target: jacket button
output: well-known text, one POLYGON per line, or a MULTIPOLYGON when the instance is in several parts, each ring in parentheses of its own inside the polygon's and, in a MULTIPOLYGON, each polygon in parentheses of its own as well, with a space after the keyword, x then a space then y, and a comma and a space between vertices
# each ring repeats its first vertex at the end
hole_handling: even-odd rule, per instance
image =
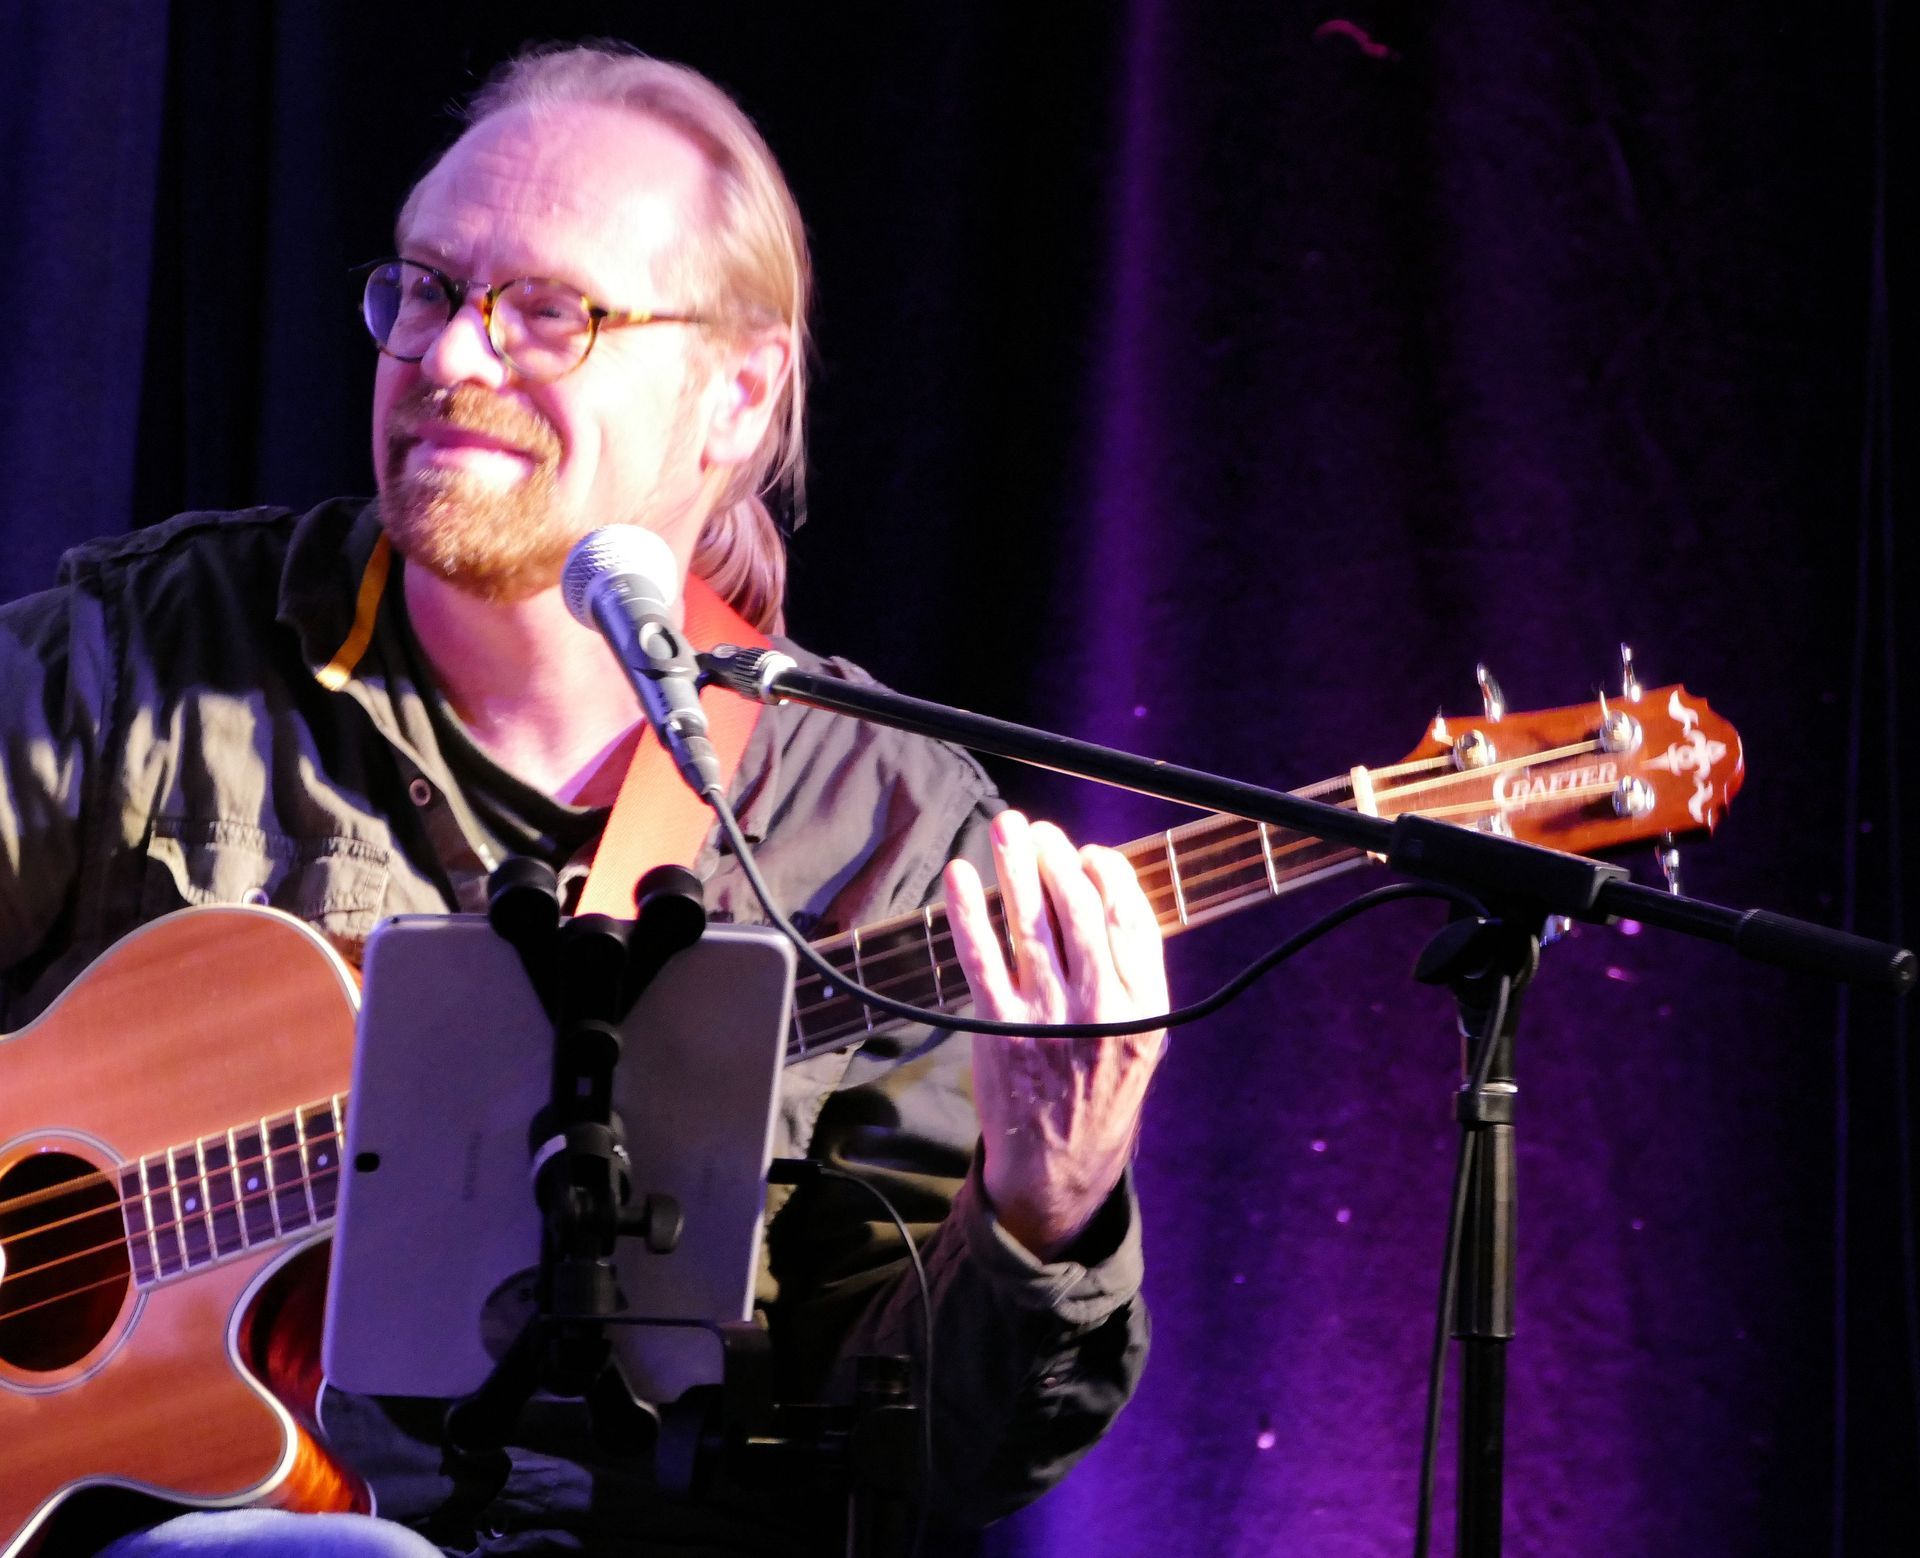
POLYGON ((408 791, 411 800, 418 807, 424 807, 432 801, 434 793, 431 784, 422 777, 416 776, 409 782, 408 791))

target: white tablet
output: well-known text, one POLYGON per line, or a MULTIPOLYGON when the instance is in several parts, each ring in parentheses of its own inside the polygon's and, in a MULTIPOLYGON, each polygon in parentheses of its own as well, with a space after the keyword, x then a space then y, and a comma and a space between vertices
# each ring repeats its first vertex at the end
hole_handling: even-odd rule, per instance
MULTIPOLYGON (((480 916, 400 916, 382 923, 368 943, 323 1353, 327 1377, 340 1388, 369 1394, 459 1397, 478 1388, 530 1312, 541 1236, 528 1153, 528 1125, 550 1094, 552 1029, 515 952, 480 916)), ((624 1122, 634 1190, 675 1196, 686 1220, 678 1248, 664 1256, 622 1237, 616 1265, 628 1313, 665 1322, 722 1322, 749 1318, 759 1254, 775 1104, 790 1011, 794 950, 772 929, 717 925, 667 964, 627 1018, 613 1097, 624 1122)), ((641 1396, 661 1404, 722 1375, 719 1342, 702 1325, 613 1326, 616 1353, 641 1396)))

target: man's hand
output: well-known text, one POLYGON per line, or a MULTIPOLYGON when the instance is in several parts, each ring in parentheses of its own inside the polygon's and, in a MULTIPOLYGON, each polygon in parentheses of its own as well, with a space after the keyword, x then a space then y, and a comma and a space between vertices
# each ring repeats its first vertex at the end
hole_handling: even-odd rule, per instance
MULTIPOLYGON (((1129 863, 1114 850, 1090 846, 1077 852, 1058 828, 1007 810, 994 819, 991 839, 1014 959, 1011 970, 990 921, 978 873, 964 860, 948 865, 944 884, 956 949, 981 1016, 1040 1024, 1126 1020, 1167 1011, 1167 991, 1160 931, 1129 863)), ((1040 1259, 1054 1259, 1082 1232, 1117 1184, 1134 1148, 1145 1094, 1165 1041, 1164 1031, 1107 1039, 973 1037, 975 1097, 983 1131, 985 1187, 1003 1226, 1040 1259)))

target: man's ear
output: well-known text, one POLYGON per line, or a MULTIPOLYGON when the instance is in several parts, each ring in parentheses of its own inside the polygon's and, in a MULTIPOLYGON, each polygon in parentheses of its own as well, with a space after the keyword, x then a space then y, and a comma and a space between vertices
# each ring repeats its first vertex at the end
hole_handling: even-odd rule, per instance
POLYGON ((759 336, 742 354, 731 359, 732 371, 721 384, 710 418, 703 452, 709 465, 739 465, 750 459, 761 445, 791 369, 791 340, 784 332, 759 336))

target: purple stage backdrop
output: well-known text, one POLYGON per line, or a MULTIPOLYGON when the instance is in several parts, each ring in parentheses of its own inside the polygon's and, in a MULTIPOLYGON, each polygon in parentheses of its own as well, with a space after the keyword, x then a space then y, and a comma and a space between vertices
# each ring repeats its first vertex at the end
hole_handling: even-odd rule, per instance
MULTIPOLYGON (((1900 937, 1915 881, 1898 766, 1913 768, 1911 565, 1893 554, 1882 4, 1682 6, 1648 0, 1388 0, 1355 10, 1283 0, 934 7, 560 4, 403 13, 398 7, 21 0, 0 82, 14 348, 0 360, 1 571, 10 593, 44 584, 63 545, 192 506, 306 501, 365 486, 366 352, 345 269, 382 251, 399 195, 449 127, 434 111, 527 36, 613 34, 708 70, 739 93, 789 167, 819 249, 819 364, 809 522, 795 542, 794 632, 912 691, 1265 783, 1292 787, 1403 756, 1439 710, 1475 713, 1474 661, 1487 661, 1516 709, 1580 702, 1616 685, 1623 639, 1651 687, 1679 681, 1740 727, 1749 776, 1718 838, 1686 853, 1689 891, 1900 937)), ((1910 1018, 1897 1008, 1629 925, 1581 929, 1547 951, 1519 1043, 1519 1334, 1512 1350, 1508 1551, 1545 1558, 1920 1551, 1910 1018)), ((1068 1484, 988 1536, 995 1554, 1388 1555, 1410 1551, 1425 1378, 1451 1164, 1459 1047, 1449 1000, 1409 978, 1433 908, 1400 905, 1351 925, 1173 1044, 1140 1147, 1155 1351, 1141 1396, 1068 1484)), ((1368 879, 1345 876, 1173 943, 1178 994, 1192 999, 1368 879)), ((1092 838, 1132 838, 1181 820, 1153 802, 1012 771, 1005 788, 1092 838)))

